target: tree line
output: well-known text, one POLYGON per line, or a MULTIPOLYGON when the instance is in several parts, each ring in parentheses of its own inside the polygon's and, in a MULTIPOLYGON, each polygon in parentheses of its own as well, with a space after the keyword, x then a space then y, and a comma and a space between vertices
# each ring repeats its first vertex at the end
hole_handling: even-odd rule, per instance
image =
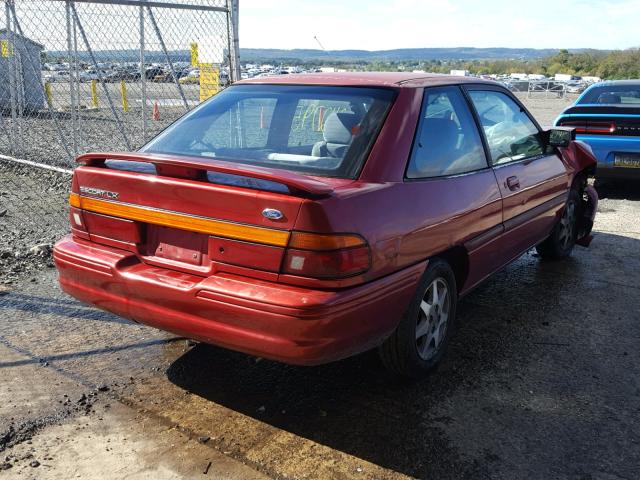
POLYGON ((640 49, 632 49, 607 52, 597 51, 587 51, 579 53, 571 53, 565 49, 552 56, 535 59, 507 59, 485 60, 454 61, 431 60, 420 62, 372 62, 366 65, 367 70, 403 70, 418 69, 436 73, 449 73, 451 69, 467 70, 473 74, 509 74, 516 73, 539 74, 550 76, 560 73, 582 76, 598 76, 604 79, 640 79, 640 49))

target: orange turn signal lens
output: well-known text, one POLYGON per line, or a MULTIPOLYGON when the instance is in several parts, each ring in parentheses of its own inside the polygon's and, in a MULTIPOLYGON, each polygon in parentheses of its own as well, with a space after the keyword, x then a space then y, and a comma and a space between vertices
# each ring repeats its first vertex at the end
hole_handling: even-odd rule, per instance
POLYGON ((367 245, 365 241, 361 236, 351 234, 319 234, 303 232, 292 232, 289 241, 288 247, 296 249, 322 251, 335 250, 367 245))
POLYGON ((288 246, 289 232, 285 230, 279 230, 202 217, 181 213, 93 198, 85 197, 72 193, 69 200, 71 206, 95 213, 157 225, 213 235, 226 238, 281 247, 288 246))
POLYGON ((77 208, 81 208, 81 200, 79 195, 75 193, 70 193, 69 198, 69 206, 77 208))

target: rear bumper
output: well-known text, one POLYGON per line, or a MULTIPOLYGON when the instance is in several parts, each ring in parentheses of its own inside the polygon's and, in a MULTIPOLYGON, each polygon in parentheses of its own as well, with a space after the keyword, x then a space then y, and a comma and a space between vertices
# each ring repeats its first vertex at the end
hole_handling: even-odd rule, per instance
POLYGON ((577 139, 589 144, 598 162, 596 174, 596 178, 609 179, 640 179, 640 168, 614 167, 614 158, 616 154, 640 154, 640 138, 636 137, 624 137, 588 135, 578 135, 577 139))
POLYGON ((596 172, 596 178, 616 180, 640 180, 640 168, 620 167, 614 167, 613 165, 603 164, 598 164, 596 172))
POLYGON ((62 289, 75 298, 126 318, 186 337, 255 355, 294 364, 310 365, 330 362, 367 350, 381 343, 396 327, 412 296, 425 267, 422 263, 367 284, 339 291, 312 290, 221 273, 205 278, 142 264, 134 254, 67 236, 54 246, 54 257, 62 289))

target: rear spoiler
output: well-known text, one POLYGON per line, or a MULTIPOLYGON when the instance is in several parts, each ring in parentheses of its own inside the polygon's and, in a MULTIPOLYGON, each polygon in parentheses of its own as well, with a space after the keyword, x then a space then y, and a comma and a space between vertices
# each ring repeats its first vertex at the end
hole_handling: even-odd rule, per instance
MULTIPOLYGON (((285 185, 291 190, 301 192, 316 197, 329 196, 333 191, 333 186, 307 176, 283 170, 211 159, 204 159, 197 157, 176 157, 163 154, 152 154, 132 152, 91 152, 77 157, 76 162, 89 166, 100 167, 104 166, 106 160, 121 160, 154 164, 160 173, 164 167, 176 167, 183 170, 190 170, 194 173, 210 171, 225 174, 236 175, 275 182, 285 185)), ((188 178, 197 178, 196 175, 189 175, 188 178)))

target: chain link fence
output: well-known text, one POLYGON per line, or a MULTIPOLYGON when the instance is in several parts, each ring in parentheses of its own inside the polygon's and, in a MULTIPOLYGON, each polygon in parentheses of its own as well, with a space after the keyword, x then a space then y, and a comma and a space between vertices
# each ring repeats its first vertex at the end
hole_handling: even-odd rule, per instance
POLYGON ((75 156, 88 151, 135 150, 190 109, 240 77, 238 57, 238 0, 3 0, 0 15, 0 242, 0 264, 10 256, 49 242, 67 230, 66 197, 75 156))

